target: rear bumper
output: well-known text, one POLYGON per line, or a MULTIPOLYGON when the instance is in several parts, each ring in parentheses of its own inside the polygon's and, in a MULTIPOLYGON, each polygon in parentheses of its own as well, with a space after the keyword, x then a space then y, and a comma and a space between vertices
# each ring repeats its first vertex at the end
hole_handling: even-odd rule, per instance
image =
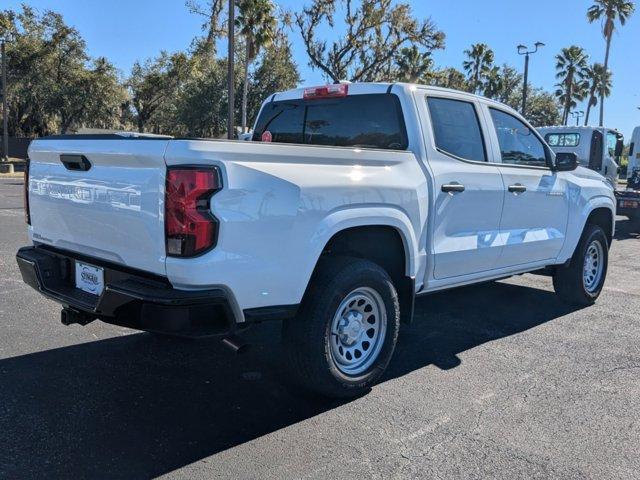
POLYGON ((619 215, 631 217, 640 217, 640 192, 630 191, 616 191, 615 194, 617 205, 617 214, 619 215))
POLYGON ((61 304, 68 317, 71 312, 75 318, 85 319, 84 323, 97 319, 110 323, 135 329, 153 331, 180 336, 197 337, 228 335, 236 331, 236 320, 225 291, 221 289, 197 291, 175 290, 165 278, 125 269, 93 259, 81 258, 70 253, 43 247, 22 247, 18 252, 16 258, 24 281, 47 297, 61 304), (76 259, 104 268, 104 289, 101 295, 97 296, 75 288, 75 263, 76 259))

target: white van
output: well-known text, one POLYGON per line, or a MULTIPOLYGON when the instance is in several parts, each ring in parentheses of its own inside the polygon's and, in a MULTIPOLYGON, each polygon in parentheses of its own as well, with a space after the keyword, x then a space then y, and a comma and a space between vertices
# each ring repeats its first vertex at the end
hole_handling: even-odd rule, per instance
POLYGON ((618 170, 618 165, 616 161, 622 154, 624 147, 624 139, 621 133, 614 129, 597 127, 561 126, 540 127, 538 130, 555 153, 571 152, 576 154, 581 165, 596 171, 603 175, 615 190, 617 184, 618 170))

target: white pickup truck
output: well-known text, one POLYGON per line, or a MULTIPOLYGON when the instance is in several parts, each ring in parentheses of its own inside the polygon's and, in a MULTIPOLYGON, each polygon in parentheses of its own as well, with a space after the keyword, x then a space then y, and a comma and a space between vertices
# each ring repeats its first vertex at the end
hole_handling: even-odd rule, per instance
POLYGON ((566 301, 587 306, 599 296, 605 280, 609 247, 614 230, 615 199, 612 188, 595 172, 578 166, 575 153, 554 155, 542 138, 519 114, 502 104, 461 92, 414 84, 334 84, 274 94, 265 101, 255 124, 253 142, 222 141, 134 135, 62 136, 39 139, 30 144, 26 200, 31 246, 20 249, 16 256, 25 282, 63 305, 62 322, 84 324, 95 319, 136 329, 190 336, 218 335, 237 346, 237 333, 256 321, 283 320, 283 341, 296 379, 323 394, 342 397, 361 394, 380 377, 392 357, 401 323, 412 319, 414 296, 533 271, 550 273, 557 293, 566 301))

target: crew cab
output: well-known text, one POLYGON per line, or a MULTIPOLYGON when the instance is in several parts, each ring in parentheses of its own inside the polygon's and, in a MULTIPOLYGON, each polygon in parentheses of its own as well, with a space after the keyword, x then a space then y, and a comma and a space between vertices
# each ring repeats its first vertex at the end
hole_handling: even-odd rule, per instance
POLYGON ((599 174, 578 165, 575 153, 555 155, 535 129, 510 107, 467 93, 421 85, 354 83, 291 90, 271 95, 263 104, 255 124, 252 141, 223 141, 126 134, 48 137, 31 142, 26 190, 27 222, 32 245, 20 249, 16 256, 25 282, 63 306, 62 322, 83 324, 96 319, 137 329, 188 336, 219 335, 233 345, 240 331, 257 322, 282 320, 283 340, 294 377, 304 385, 328 396, 347 397, 363 393, 382 375, 393 354, 401 323, 411 321, 415 296, 534 271, 551 274, 556 292, 565 301, 580 305, 592 304, 602 291, 614 226, 615 200, 612 188, 599 174))

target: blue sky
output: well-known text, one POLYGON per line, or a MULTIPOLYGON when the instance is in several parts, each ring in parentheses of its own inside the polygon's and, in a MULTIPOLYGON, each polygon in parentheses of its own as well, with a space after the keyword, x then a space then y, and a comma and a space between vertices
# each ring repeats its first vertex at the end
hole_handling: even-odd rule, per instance
MULTIPOLYGON (((530 76, 532 84, 552 90, 555 82, 554 57, 563 47, 573 44, 581 45, 589 52, 592 61, 604 61, 604 44, 599 25, 586 23, 585 11, 593 3, 589 0, 460 0, 454 1, 432 0, 409 0, 417 17, 430 17, 447 36, 446 49, 433 55, 437 65, 461 67, 463 52, 472 43, 485 42, 495 50, 497 64, 506 62, 522 69, 523 59, 517 55, 516 45, 520 43, 531 44, 540 40, 548 45, 532 57, 530 76)), ((67 22, 79 30, 87 43, 89 53, 94 56, 107 56, 126 76, 135 60, 154 56, 161 50, 173 51, 186 49, 194 36, 200 33, 202 18, 189 13, 182 0, 31 0, 26 3, 40 10, 51 9, 63 14, 67 22)), ((614 37, 610 67, 614 74, 614 87, 612 96, 606 104, 606 125, 620 129, 628 140, 633 127, 640 125, 640 46, 640 10, 614 37)), ((304 84, 313 85, 323 82, 321 74, 308 66, 302 43, 297 32, 291 32, 290 36, 294 49, 295 58, 301 70, 304 84)), ((275 0, 282 9, 301 9, 304 0, 275 0)), ((22 0, 4 0, 2 8, 18 8, 22 0)), ((597 121, 597 113, 592 115, 592 122, 597 121)))

